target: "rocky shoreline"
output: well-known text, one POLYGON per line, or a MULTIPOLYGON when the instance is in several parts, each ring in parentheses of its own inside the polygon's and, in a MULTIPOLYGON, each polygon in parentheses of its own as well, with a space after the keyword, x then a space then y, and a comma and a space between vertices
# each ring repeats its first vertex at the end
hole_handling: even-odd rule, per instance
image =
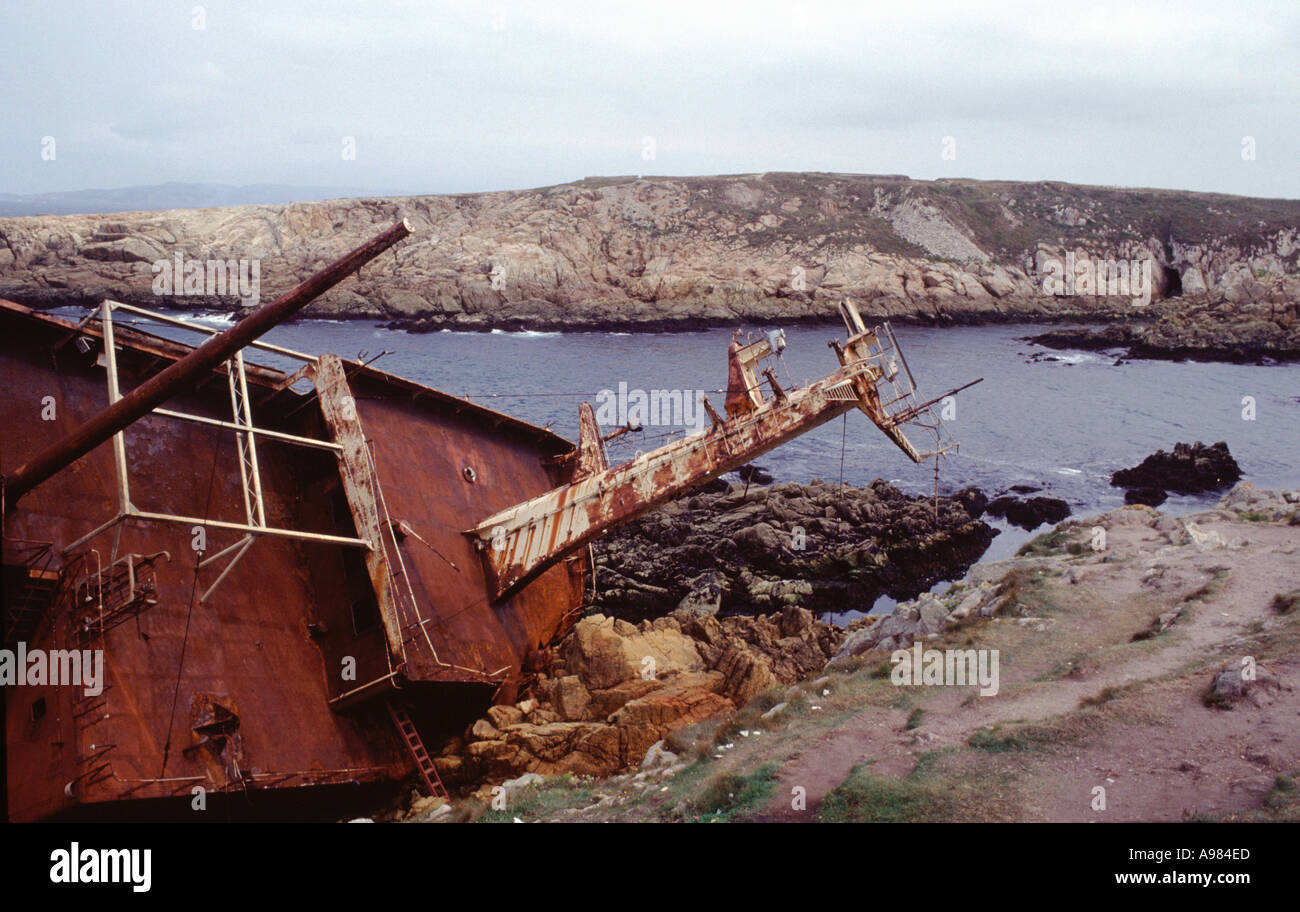
POLYGON ((312 305, 314 316, 373 319, 409 331, 472 330, 662 331, 753 323, 779 325, 835 320, 839 301, 852 296, 868 318, 943 324, 1128 320, 1137 316, 1136 295, 1054 294, 1045 292, 1044 277, 1057 262, 1151 261, 1150 300, 1200 294, 1231 303, 1294 301, 1300 294, 1297 272, 1300 202, 1169 191, 1088 187, 1051 182, 919 181, 900 176, 769 172, 760 174, 689 178, 593 178, 559 186, 493 193, 350 200, 155 212, 0 219, 0 296, 38 307, 97 303, 105 296, 152 308, 231 310, 239 301, 204 286, 165 296, 154 293, 154 264, 180 257, 190 264, 243 259, 260 263, 260 300, 268 300, 404 216, 414 225, 413 239, 312 305))
MULTIPOLYGON (((490 794, 491 783, 525 784, 543 776, 611 777, 639 767, 669 777, 686 766, 664 745, 685 728, 732 715, 767 693, 771 716, 802 693, 799 684, 865 656, 885 655, 964 623, 997 616, 1016 599, 1015 584, 1002 572, 1054 550, 1053 532, 1028 544, 1015 560, 975 565, 997 532, 979 518, 994 513, 1029 529, 1063 520, 1071 510, 1066 502, 1037 495, 1036 486, 1015 485, 991 501, 974 487, 937 498, 908 496, 880 479, 864 487, 812 482, 772 484, 761 467, 747 465, 743 482, 718 481, 664 506, 595 542, 595 595, 587 613, 562 641, 540 652, 515 704, 498 706, 441 745, 435 763, 448 786, 490 794), (841 615, 854 608, 862 614, 843 627, 817 619, 822 612, 841 615), (900 602, 891 612, 867 614, 877 597, 886 592, 900 602), (941 594, 930 592, 937 580, 959 578, 941 594), (770 696, 787 687, 785 702, 770 696)), ((1210 490, 1235 482, 1241 472, 1223 444, 1197 444, 1156 452, 1134 468, 1115 472, 1115 483, 1145 489, 1210 490)), ((1229 492, 1219 509, 1273 522, 1295 516, 1295 496, 1276 497, 1245 484, 1229 492)), ((1182 520, 1160 516, 1155 528, 1170 535, 1183 528, 1182 520)), ((1072 544, 1066 555, 1083 555, 1084 545, 1072 544)))
POLYGON ((682 728, 730 714, 773 687, 792 685, 819 671, 840 652, 846 630, 815 617, 820 612, 868 611, 881 593, 910 599, 944 578, 959 575, 984 552, 997 532, 979 519, 988 499, 974 488, 937 499, 905 495, 880 479, 865 487, 822 483, 762 484, 762 469, 752 469, 749 482, 718 483, 658 509, 596 543, 595 600, 566 639, 545 652, 516 705, 490 707, 486 716, 443 744, 435 761, 443 780, 456 787, 511 780, 526 774, 608 776, 643 763, 649 751, 682 728))
POLYGON ((1275 299, 1249 303, 1218 302, 1205 299, 1163 303, 1143 322, 1115 322, 1098 329, 1082 327, 1066 327, 1031 336, 1029 341, 1054 349, 1079 349, 1091 351, 1123 350, 1122 358, 1250 363, 1300 361, 1300 300, 1277 295, 1275 299))
MULTIPOLYGON (((683 609, 637 624, 599 614, 586 617, 550 653, 552 663, 518 704, 493 707, 462 734, 445 743, 434 763, 458 796, 454 809, 441 799, 420 798, 408 809, 390 811, 388 819, 434 820, 473 819, 503 794, 511 807, 552 782, 564 793, 578 791, 582 805, 560 810, 562 816, 591 815, 581 819, 619 819, 621 806, 685 788, 678 773, 725 759, 735 740, 768 741, 784 729, 821 739, 825 732, 808 716, 845 693, 868 686, 894 652, 920 642, 966 642, 1000 631, 1028 647, 1026 638, 1078 637, 1073 626, 1090 620, 1068 614, 1065 589, 1084 594, 1097 585, 1172 599, 1176 606, 1152 620, 1153 629, 1133 634, 1133 642, 1196 622, 1194 605, 1215 597, 1230 564, 1248 567, 1294 554, 1294 535, 1285 529, 1300 525, 1300 491, 1268 492, 1241 482, 1208 511, 1184 517, 1168 516, 1145 506, 1131 506, 1061 524, 1030 542, 1015 557, 978 564, 941 594, 925 593, 885 614, 866 616, 841 629, 818 621, 805 609, 791 604, 761 616, 719 617, 683 609)), ((1103 671, 1077 655, 1048 674, 1027 667, 1021 687, 1074 690, 1103 671)), ((1216 670, 1200 679, 1205 705, 1225 710, 1250 697, 1248 683, 1216 670)), ((1252 599, 1295 588, 1295 572, 1276 562, 1257 565, 1274 575, 1252 599)), ((1299 589, 1273 599, 1266 611, 1285 618, 1300 596, 1299 589)), ((1137 605, 1120 627, 1124 637, 1151 608, 1137 605)), ((649 812, 681 814, 684 795, 668 794, 672 807, 649 812)), ((936 736, 920 730, 899 744, 922 745, 936 736)), ((1117 690, 1106 691, 1081 709, 1116 699, 1117 690)), ((1051 655, 1068 655, 1079 646, 1042 647, 1051 655)), ((1042 697, 1044 706, 1072 706, 1077 696, 1063 701, 1042 697)), ((913 709, 901 734, 908 735, 921 714, 913 709)), ((947 707, 946 712, 968 713, 967 702, 947 707)), ((791 763, 806 754, 795 741, 791 763)), ((878 731, 892 739, 896 721, 878 731)))

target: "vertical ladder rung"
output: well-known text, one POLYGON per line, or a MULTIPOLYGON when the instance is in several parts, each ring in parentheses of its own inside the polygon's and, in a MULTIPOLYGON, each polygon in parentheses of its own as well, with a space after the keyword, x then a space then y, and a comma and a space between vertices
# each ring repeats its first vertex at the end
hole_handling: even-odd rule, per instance
POLYGON ((388 702, 385 706, 399 733, 402 737, 431 796, 451 799, 437 772, 436 767, 423 744, 417 730, 405 709, 388 702))

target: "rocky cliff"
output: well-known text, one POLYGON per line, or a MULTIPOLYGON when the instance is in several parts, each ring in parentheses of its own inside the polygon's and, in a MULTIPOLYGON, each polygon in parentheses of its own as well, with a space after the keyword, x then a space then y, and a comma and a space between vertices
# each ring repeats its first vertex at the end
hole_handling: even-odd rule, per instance
POLYGON ((205 287, 165 299, 154 292, 155 263, 181 256, 186 263, 238 259, 259 261, 262 300, 282 291, 404 215, 413 222, 416 236, 313 305, 312 313, 389 319, 411 328, 646 328, 812 321, 832 317, 838 300, 852 295, 868 314, 927 321, 1106 319, 1131 317, 1140 311, 1139 290, 1099 295, 1109 265, 1151 261, 1150 299, 1224 300, 1291 319, 1300 291, 1300 202, 1171 191, 965 180, 915 181, 899 176, 768 173, 702 178, 600 178, 540 189, 465 195, 370 199, 121 214, 0 219, 0 295, 35 305, 96 302, 106 295, 151 307, 192 308, 237 305, 205 287), (1047 280, 1068 266, 1071 275, 1052 291, 1047 280))

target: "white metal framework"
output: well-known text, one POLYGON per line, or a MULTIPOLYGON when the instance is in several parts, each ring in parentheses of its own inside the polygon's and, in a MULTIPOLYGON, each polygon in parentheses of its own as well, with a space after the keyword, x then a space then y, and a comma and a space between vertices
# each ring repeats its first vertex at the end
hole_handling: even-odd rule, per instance
MULTIPOLYGON (((201 569, 233 553, 219 575, 201 597, 207 599, 260 535, 371 549, 372 543, 364 539, 267 526, 257 450, 257 437, 341 453, 340 444, 258 427, 254 425, 242 350, 225 362, 230 394, 232 420, 226 421, 160 407, 152 411, 159 416, 233 430, 236 436, 245 518, 244 523, 138 510, 131 500, 124 431, 116 432, 113 441, 118 509, 114 517, 61 550, 65 556, 110 529, 117 528, 109 563, 116 559, 123 521, 134 520, 168 523, 245 533, 237 542, 205 558, 198 564, 201 569)), ((215 336, 218 331, 124 303, 105 300, 100 309, 109 405, 121 399, 113 322, 114 310, 127 311, 164 324, 215 336)), ((313 356, 255 340, 249 346, 312 364, 319 360, 313 356)), ((93 310, 78 326, 85 326, 94 316, 93 310)), ((295 374, 286 381, 286 386, 300 375, 295 374)))

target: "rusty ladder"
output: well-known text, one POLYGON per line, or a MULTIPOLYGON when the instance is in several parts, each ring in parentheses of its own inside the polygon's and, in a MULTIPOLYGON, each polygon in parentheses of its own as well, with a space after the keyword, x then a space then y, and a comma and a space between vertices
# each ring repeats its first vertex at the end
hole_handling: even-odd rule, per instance
POLYGON ((388 700, 385 704, 388 712, 414 760, 429 794, 434 797, 440 797, 450 801, 450 797, 438 774, 435 766, 405 708, 388 700))

